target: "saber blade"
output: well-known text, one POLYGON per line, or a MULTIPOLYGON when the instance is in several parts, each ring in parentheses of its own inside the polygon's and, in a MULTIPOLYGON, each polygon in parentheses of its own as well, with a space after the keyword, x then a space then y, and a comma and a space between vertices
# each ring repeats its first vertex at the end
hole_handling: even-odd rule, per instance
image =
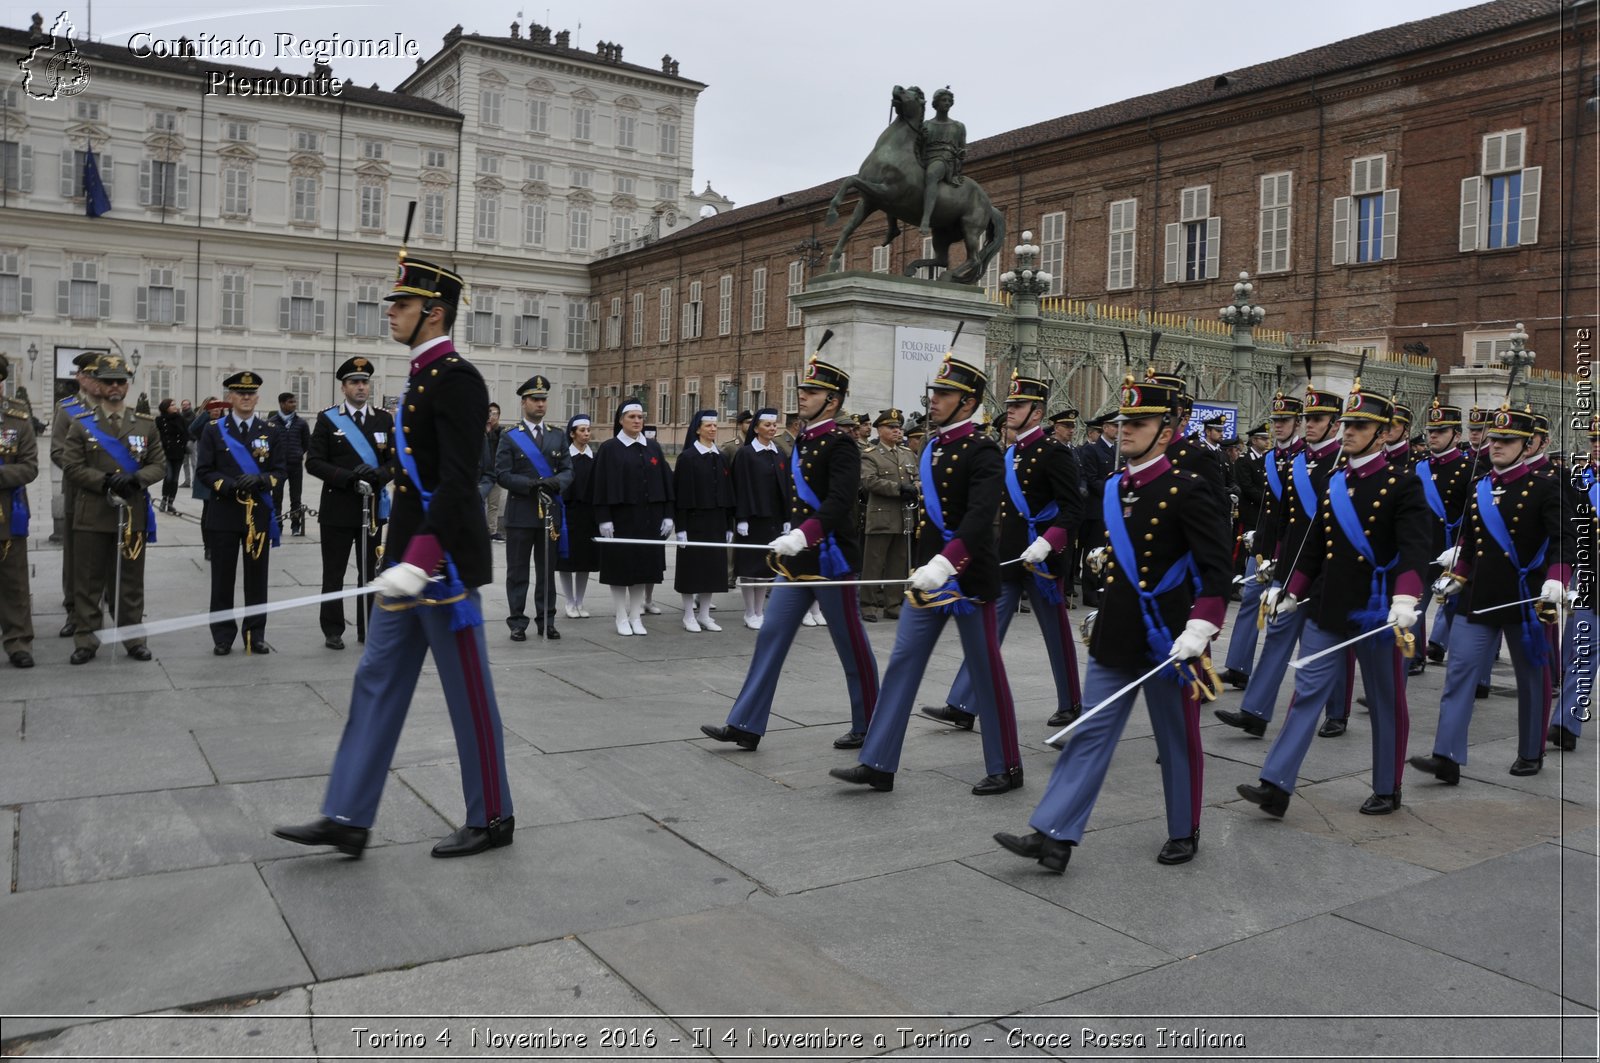
POLYGON ((1129 692, 1137 688, 1179 659, 1177 654, 1173 654, 1150 670, 1124 686, 1096 705, 1085 711, 1077 718, 1060 731, 1046 740, 1046 744, 1059 749, 1069 734, 1093 716, 1129 692))
POLYGON ((1540 596, 1535 596, 1530 598, 1518 601, 1490 607, 1478 610, 1474 610, 1472 615, 1477 616, 1524 605, 1537 603, 1545 600, 1540 596))
POLYGON ((751 580, 737 580, 735 586, 739 588, 748 587, 759 587, 768 589, 789 588, 802 588, 807 589, 823 587, 864 586, 904 586, 910 583, 910 579, 864 580, 803 580, 774 582, 751 580))
POLYGON ((292 599, 237 607, 213 612, 107 629, 93 633, 103 643, 113 643, 198 627, 218 622, 239 621, 247 617, 375 594, 378 589, 368 586, 364 586, 292 599))
POLYGON ((680 542, 675 539, 666 540, 654 539, 610 538, 597 536, 591 541, 602 544, 615 544, 661 546, 679 548, 706 548, 759 550, 765 552, 772 552, 768 544, 733 544, 713 542, 700 542, 694 541, 680 542))
POLYGON ((1298 669, 1313 661, 1353 645, 1381 633, 1398 631, 1395 625, 1385 624, 1376 628, 1305 657, 1289 661, 1289 667, 1298 669))

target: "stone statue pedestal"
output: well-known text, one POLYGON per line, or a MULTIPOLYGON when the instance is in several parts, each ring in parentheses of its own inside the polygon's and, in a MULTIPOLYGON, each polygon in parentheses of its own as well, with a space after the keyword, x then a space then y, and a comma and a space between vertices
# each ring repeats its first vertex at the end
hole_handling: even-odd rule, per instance
MULTIPOLYGON (((985 357, 988 322, 1004 309, 974 286, 858 271, 822 274, 808 281, 807 290, 792 297, 805 314, 806 358, 815 352, 824 331, 831 329, 834 335, 819 357, 851 374, 851 390, 844 407, 852 413, 867 413, 875 418, 879 410, 898 406, 906 417, 924 412, 922 398, 947 350, 958 323, 965 323, 955 349, 956 357, 990 371, 985 357)), ((989 393, 1003 395, 1008 385, 992 380, 989 393)))

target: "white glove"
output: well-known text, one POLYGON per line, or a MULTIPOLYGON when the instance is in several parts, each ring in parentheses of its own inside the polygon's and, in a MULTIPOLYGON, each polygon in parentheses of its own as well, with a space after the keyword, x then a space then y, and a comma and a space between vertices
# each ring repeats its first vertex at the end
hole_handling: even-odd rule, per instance
POLYGON ((604 522, 599 524, 598 529, 601 537, 608 539, 614 537, 615 530, 613 522, 604 522))
POLYGON ((686 543, 688 540, 687 532, 680 531, 676 533, 676 540, 681 543, 686 543))
POLYGON ((1300 605, 1299 600, 1285 590, 1280 586, 1276 586, 1269 589, 1265 595, 1266 608, 1269 616, 1285 616, 1290 614, 1300 605))
POLYGON ((1271 559, 1263 559, 1258 562, 1255 578, 1260 582, 1270 582, 1277 563, 1271 559))
POLYGON ((1098 574, 1102 572, 1107 561, 1109 552, 1106 547, 1098 547, 1088 552, 1086 556, 1086 563, 1091 572, 1098 574))
POLYGON ((732 544, 734 540, 734 532, 730 531, 725 533, 725 544, 732 544))
POLYGON ((910 585, 915 591, 932 592, 944 586, 956 573, 954 566, 944 556, 935 554, 928 563, 915 569, 911 574, 910 585))
POLYGON ((786 533, 769 543, 769 549, 780 556, 794 556, 806 549, 808 545, 803 531, 796 529, 786 533))
POLYGON ((1553 579, 1548 579, 1541 585, 1540 598, 1543 602, 1553 605, 1560 605, 1564 603, 1566 589, 1563 583, 1553 579))
POLYGON ((1447 573, 1453 570, 1457 561, 1460 547, 1458 546, 1452 546, 1443 551, 1435 560, 1435 564, 1442 566, 1447 573))
POLYGON ((1254 530, 1244 532, 1242 541, 1244 549, 1247 553, 1252 552, 1256 534, 1254 530))
POLYGON ((1199 657, 1208 649, 1211 639, 1221 630, 1215 625, 1202 619, 1189 619, 1184 630, 1175 640, 1168 654, 1179 656, 1180 661, 1199 657))
POLYGON ((661 538, 665 539, 673 535, 674 529, 674 522, 669 518, 664 518, 661 524, 659 534, 661 538))
POLYGON ((1403 631, 1409 630, 1418 622, 1418 598, 1410 595, 1395 595, 1392 599, 1391 607, 1387 619, 1387 623, 1397 627, 1403 631))
POLYGON ((1021 558, 1024 563, 1036 565, 1047 560, 1054 551, 1053 545, 1043 536, 1037 538, 1023 551, 1021 558))
POLYGON ((1442 575, 1432 583, 1431 589, 1434 596, 1441 599, 1446 599, 1459 593, 1465 585, 1463 581, 1453 578, 1448 575, 1442 575))
POLYGON ((782 524, 782 532, 787 535, 791 530, 792 526, 791 523, 787 521, 782 524))
POLYGON ((381 596, 392 598, 414 598, 425 588, 430 581, 429 575, 417 566, 403 562, 385 570, 371 581, 370 586, 376 589, 381 596))
POLYGON ((746 537, 749 535, 749 524, 745 521, 739 521, 736 526, 736 531, 739 536, 746 537))

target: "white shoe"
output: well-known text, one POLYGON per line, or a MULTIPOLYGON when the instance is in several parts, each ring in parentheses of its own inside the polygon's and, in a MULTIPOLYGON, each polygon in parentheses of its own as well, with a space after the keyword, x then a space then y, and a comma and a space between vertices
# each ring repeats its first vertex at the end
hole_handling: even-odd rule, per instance
POLYGON ((827 621, 824 614, 818 614, 814 616, 815 626, 827 626, 827 621))
POLYGON ((580 618, 589 618, 592 614, 580 605, 577 608, 576 616, 580 618))
POLYGON ((567 617, 573 619, 578 618, 580 614, 578 608, 570 602, 565 605, 565 612, 567 617))
POLYGON ((630 636, 634 633, 627 618, 620 616, 616 618, 616 629, 618 634, 622 636, 630 636))
POLYGON ((662 609, 652 601, 644 603, 643 612, 649 615, 661 615, 662 609))
POLYGON ((685 630, 692 632, 700 632, 703 628, 693 613, 682 616, 682 623, 685 630))
POLYGON ((709 606, 710 611, 716 611, 719 607, 714 603, 709 606))
POLYGON ((802 618, 802 625, 813 627, 818 626, 818 621, 812 614, 808 613, 802 618))
POLYGON ((748 629, 755 630, 759 630, 761 626, 761 616, 745 615, 743 619, 744 624, 748 629))
POLYGON ((706 631, 715 632, 719 632, 723 629, 713 619, 709 617, 697 618, 700 628, 706 631))
POLYGON ((636 636, 643 636, 648 634, 641 620, 637 618, 631 619, 631 633, 636 636))

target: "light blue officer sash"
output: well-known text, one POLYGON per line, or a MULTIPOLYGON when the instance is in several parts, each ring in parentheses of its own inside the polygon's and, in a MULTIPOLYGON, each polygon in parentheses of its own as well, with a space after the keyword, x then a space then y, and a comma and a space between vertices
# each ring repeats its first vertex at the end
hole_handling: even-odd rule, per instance
MULTIPOLYGON (((234 435, 229 429, 231 418, 225 416, 214 423, 229 453, 242 473, 259 476, 263 475, 259 465, 250 452, 234 435)), ((280 532, 271 490, 267 489, 260 494, 260 500, 267 510, 270 545, 277 548, 280 544, 280 532)))
MULTIPOLYGON (((546 456, 523 425, 517 425, 505 434, 530 461, 541 478, 549 478, 554 476, 554 471, 546 456)), ((568 534, 564 501, 559 493, 552 497, 552 504, 555 510, 559 531, 558 550, 560 558, 567 558, 569 554, 568 534)))
MULTIPOLYGON (((98 425, 95 417, 89 415, 79 422, 94 441, 109 455, 115 460, 124 473, 131 475, 137 474, 141 463, 131 453, 122 441, 105 433, 98 425)), ((157 543, 155 517, 148 490, 142 490, 142 496, 146 504, 146 538, 149 543, 157 543)))
MULTIPOLYGON (((329 419, 356 451, 364 463, 375 467, 379 467, 379 461, 370 441, 361 429, 342 409, 337 406, 325 411, 329 419)), ((377 487, 378 500, 377 505, 379 519, 387 520, 390 513, 390 499, 387 490, 382 487, 377 487)))
MULTIPOLYGON (((1503 551, 1518 574, 1518 598, 1532 597, 1527 581, 1529 573, 1543 563, 1550 541, 1547 535, 1527 565, 1522 564, 1509 531, 1495 503, 1493 492, 1493 476, 1488 476, 1479 481, 1477 489, 1478 511, 1482 525, 1496 546, 1503 551)), ((1531 663, 1537 667, 1545 663, 1548 656, 1547 645, 1532 603, 1526 603, 1520 606, 1522 646, 1531 663)))
POLYGON ((1376 554, 1348 493, 1346 470, 1340 469, 1330 478, 1329 493, 1330 509, 1342 533, 1356 551, 1373 569, 1367 606, 1349 617, 1364 630, 1372 627, 1386 619, 1388 615, 1389 579, 1399 560, 1399 551, 1384 564, 1377 562, 1376 554))
POLYGON ((1264 469, 1268 486, 1276 500, 1281 501, 1283 496, 1284 486, 1277 464, 1275 447, 1263 455, 1264 469))
MULTIPOLYGON (((923 507, 930 521, 941 536, 943 542, 948 543, 954 538, 954 531, 947 528, 932 468, 933 452, 937 444, 936 440, 931 439, 926 442, 919 459, 919 469, 923 507)), ((962 615, 976 611, 973 604, 961 591, 958 578, 953 575, 943 586, 923 596, 941 602, 936 608, 948 615, 962 615)))
MULTIPOLYGON (((828 532, 817 544, 819 555, 819 573, 827 580, 847 578, 851 572, 834 535, 828 532)), ((804 504, 814 511, 820 513, 821 500, 804 478, 800 455, 801 441, 797 441, 791 452, 790 470, 795 492, 804 504)))
MULTIPOLYGON (((444 555, 445 577, 441 601, 449 601, 452 631, 461 631, 483 624, 481 612, 463 584, 454 561, 446 550, 444 555)), ((430 509, 433 493, 424 486, 413 457, 407 449, 402 412, 405 405, 403 400, 395 409, 394 418, 397 456, 410 481, 416 486, 425 520, 430 509)))
MULTIPOLYGON (((1180 586, 1185 579, 1199 580, 1192 552, 1183 555, 1164 575, 1153 589, 1142 588, 1137 577, 1139 571, 1138 558, 1125 523, 1118 479, 1124 474, 1115 471, 1107 480, 1103 497, 1102 514, 1114 554, 1138 597, 1148 643, 1154 662, 1168 657, 1174 638, 1160 613, 1158 598, 1180 586)), ((1160 676, 1168 679, 1178 676, 1179 672, 1167 673, 1164 669, 1160 676)))
MULTIPOLYGON (((1016 470, 1017 445, 1013 444, 1006 451, 1004 461, 1005 486, 1013 506, 1028 525, 1030 535, 1036 539, 1040 536, 1040 527, 1053 521, 1059 513, 1059 504, 1053 499, 1036 514, 1031 511, 1016 470)), ((1028 565, 1040 594, 1048 604, 1059 604, 1062 600, 1060 578, 1051 573, 1046 562, 1028 565)))
POLYGON ((1309 473, 1309 469, 1304 450, 1293 459, 1291 473, 1298 500, 1308 520, 1314 521, 1317 505, 1316 492, 1309 473))
MULTIPOLYGON (((12 489, 9 510, 9 523, 10 535, 15 538, 27 538, 31 514, 26 497, 26 484, 12 489)), ((0 458, 0 466, 5 464, 4 458, 0 458)))

